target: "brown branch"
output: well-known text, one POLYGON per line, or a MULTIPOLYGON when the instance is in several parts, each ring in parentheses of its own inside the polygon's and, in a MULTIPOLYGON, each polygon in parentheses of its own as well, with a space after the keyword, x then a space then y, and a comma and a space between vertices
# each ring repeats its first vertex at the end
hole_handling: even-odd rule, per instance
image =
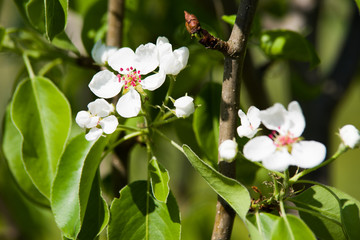
MULTIPOLYGON (((238 117, 237 113, 239 108, 240 94, 240 80, 244 63, 246 48, 251 26, 255 13, 258 0, 242 0, 239 6, 235 23, 228 41, 224 41, 214 37, 201 27, 199 22, 195 15, 190 14, 185 11, 186 28, 191 35, 200 39, 199 42, 208 48, 220 51, 225 55, 223 83, 222 88, 222 96, 220 108, 220 116, 219 145, 225 140, 235 138, 236 134, 236 130, 238 123, 238 117)), ((233 209, 222 199, 218 196, 218 202, 216 208, 216 213, 214 226, 212 236, 212 240, 223 240, 230 239, 235 213, 233 209)), ((234 178, 236 173, 235 162, 229 163, 221 161, 219 157, 219 171, 226 176, 234 178)))
POLYGON ((124 14, 124 6, 125 0, 109 0, 108 3, 108 28, 106 40, 106 44, 109 46, 121 47, 122 43, 123 22, 124 14))

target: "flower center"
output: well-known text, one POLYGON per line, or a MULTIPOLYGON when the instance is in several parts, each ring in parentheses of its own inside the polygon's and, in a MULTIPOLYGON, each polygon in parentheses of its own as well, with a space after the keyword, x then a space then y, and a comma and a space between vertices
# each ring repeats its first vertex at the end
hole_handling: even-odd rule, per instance
POLYGON ((278 135, 276 131, 273 131, 269 136, 273 141, 274 145, 278 148, 283 148, 283 147, 287 148, 288 152, 291 153, 292 148, 292 144, 296 143, 296 142, 300 141, 300 138, 298 137, 293 137, 291 133, 289 132, 285 135, 278 135))
MULTIPOLYGON (((139 69, 138 71, 132 67, 126 69, 129 73, 121 75, 122 74, 119 74, 117 75, 118 79, 119 82, 123 81, 124 85, 124 89, 126 90, 131 86, 135 88, 135 87, 139 85, 141 81, 141 77, 139 69)), ((120 67, 120 71, 123 71, 124 69, 120 67)))

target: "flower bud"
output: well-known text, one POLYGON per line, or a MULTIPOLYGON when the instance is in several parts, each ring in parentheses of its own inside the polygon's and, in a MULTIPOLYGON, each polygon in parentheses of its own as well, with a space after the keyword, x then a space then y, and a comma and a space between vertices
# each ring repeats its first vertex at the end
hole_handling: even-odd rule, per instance
POLYGON ((238 148, 237 150, 238 145, 237 144, 234 140, 228 140, 230 139, 223 141, 220 145, 218 151, 219 149, 219 154, 220 158, 227 162, 232 162, 235 158, 237 154, 238 148))
POLYGON ((193 113, 195 109, 193 101, 193 98, 188 96, 184 96, 179 98, 174 102, 175 109, 176 107, 175 113, 177 117, 187 117, 193 113))
POLYGON ((345 125, 339 130, 340 136, 344 144, 350 148, 354 148, 360 145, 360 134, 359 130, 352 125, 345 125))

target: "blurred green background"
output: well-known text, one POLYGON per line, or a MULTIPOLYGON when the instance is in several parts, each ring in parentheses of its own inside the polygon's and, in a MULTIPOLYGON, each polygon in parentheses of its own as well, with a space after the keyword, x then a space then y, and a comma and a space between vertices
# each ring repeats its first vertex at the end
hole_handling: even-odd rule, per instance
MULTIPOLYGON (((167 36, 175 49, 186 45, 190 50, 189 67, 178 76, 175 87, 174 98, 181 96, 186 92, 194 96, 201 90, 206 81, 222 82, 223 58, 221 54, 204 48, 188 35, 185 29, 183 10, 196 14, 203 27, 219 37, 227 39, 229 26, 220 19, 222 13, 220 9, 221 1, 213 0, 187 0, 179 1, 157 0, 128 0, 126 4, 124 38, 124 45, 134 49, 140 44, 156 41, 157 36, 167 36)), ((182 222, 182 239, 189 240, 210 239, 215 212, 216 195, 182 155, 162 140, 157 138, 158 159, 169 170, 171 178, 171 186, 180 207, 182 222)), ((38 207, 23 197, 9 171, 5 159, 1 153, 0 168, 0 239, 60 239, 60 233, 49 211, 38 207)), ((322 73, 330 72, 333 67, 348 29, 351 14, 355 6, 351 0, 340 1, 334 0, 321 1, 317 31, 316 48, 321 60, 318 70, 322 73)), ((95 72, 68 63, 49 72, 51 78, 64 92, 69 99, 74 114, 85 107, 94 97, 86 86, 95 72)), ((360 130, 360 71, 357 70, 344 96, 336 107, 335 116, 330 122, 330 143, 327 150, 330 155, 335 152, 340 142, 339 138, 336 134, 339 128, 346 124, 353 124, 360 130)), ((264 0, 259 3, 259 14, 254 24, 269 28, 276 27, 297 29, 306 35, 313 30, 312 26, 302 25, 299 19, 290 17, 294 9, 294 1, 276 0, 264 0)), ((360 189, 357 185, 360 181, 360 149, 349 151, 330 166, 330 184, 360 200, 360 189)), ((92 26, 98 25, 99 29, 89 29, 87 38, 92 39, 98 30, 105 31, 103 25, 107 18, 98 18, 106 8, 106 1, 85 1, 75 0, 70 2, 70 6, 73 10, 68 21, 68 35, 75 39, 81 38, 81 16, 86 13, 84 21, 93 21, 92 26)), ((24 76, 24 68, 21 57, 7 52, 0 52, 0 121, 2 126, 4 113, 14 88, 14 84, 24 76)), ((264 84, 271 103, 278 102, 286 105, 292 100, 289 63, 282 61, 275 61, 267 70, 264 76, 264 84)), ((7 28, 25 26, 12 0, 0 0, 0 25, 7 28)), ((146 174, 145 149, 136 146, 131 152, 130 167, 130 181, 144 179, 146 174)), ((257 46, 256 40, 250 40, 249 49, 257 68, 269 63, 257 46)), ((232 239, 248 239, 248 234, 240 219, 236 217, 232 239)), ((241 105, 245 110, 254 103, 243 85, 241 96, 241 105)), ((260 184, 267 178, 265 171, 259 170, 247 184, 260 184)), ((190 121, 182 119, 178 126, 191 133, 190 121)), ((170 127, 166 131, 168 135, 180 142, 174 129, 170 127)), ((226 14, 235 14, 237 10, 230 5, 223 8, 226 14)), ((91 48, 91 41, 86 41, 85 48, 91 48)), ((103 167, 105 173, 107 165, 105 160, 103 167)), ((227 1, 237 6, 237 1, 227 1)), ((198 146, 193 141, 188 145, 198 146)), ((0 129, 0 136, 4 130, 0 129)), ((302 2, 314 2, 310 0, 302 2)))

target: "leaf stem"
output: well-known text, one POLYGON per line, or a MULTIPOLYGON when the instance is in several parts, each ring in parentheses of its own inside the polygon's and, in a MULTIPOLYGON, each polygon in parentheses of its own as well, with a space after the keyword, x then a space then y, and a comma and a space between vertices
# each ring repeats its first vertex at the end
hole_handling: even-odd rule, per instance
POLYGON ((31 79, 33 79, 35 76, 34 72, 31 65, 30 61, 27 54, 25 53, 23 53, 22 56, 23 60, 25 65, 30 78, 31 79))

